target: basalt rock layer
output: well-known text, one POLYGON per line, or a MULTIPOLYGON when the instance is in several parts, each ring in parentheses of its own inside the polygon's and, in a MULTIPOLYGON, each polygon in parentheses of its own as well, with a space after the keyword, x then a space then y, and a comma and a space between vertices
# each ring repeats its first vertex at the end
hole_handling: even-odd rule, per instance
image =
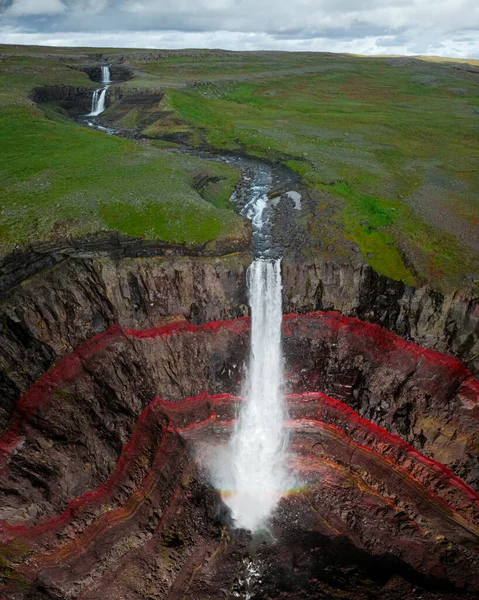
MULTIPOLYGON (((127 81, 134 77, 131 68, 121 64, 111 63, 108 65, 112 82, 127 81)), ((81 67, 77 66, 72 68, 82 71, 88 74, 89 78, 93 81, 98 83, 102 83, 102 70, 100 65, 97 64, 89 66, 81 67)))
POLYGON ((247 314, 245 285, 246 269, 251 260, 249 252, 216 258, 169 256, 150 259, 63 259, 61 263, 40 273, 11 290, 1 306, 0 326, 0 387, 4 400, 0 412, 0 424, 6 424, 18 398, 42 375, 54 361, 71 352, 83 342, 115 324, 142 329, 155 327, 168 318, 187 317, 194 323, 233 318, 247 314))
MULTIPOLYGON (((84 87, 67 85, 55 85, 53 86, 44 86, 33 89, 30 96, 33 102, 40 104, 47 102, 57 103, 61 107, 67 111, 71 116, 75 117, 88 114, 91 110, 93 93, 94 89, 88 87, 84 87)), ((121 98, 124 92, 117 86, 113 86, 109 90, 105 100, 106 106, 110 105, 112 102, 121 98)))
POLYGON ((460 357, 477 376, 479 372, 479 305, 474 295, 458 291, 452 291, 447 294, 438 292, 427 287, 416 288, 378 274, 369 266, 364 264, 325 259, 303 262, 285 262, 283 266, 284 312, 306 312, 318 310, 337 310, 343 314, 380 325, 420 345, 460 357))
MULTIPOLYGON (((0 284, 4 299, 0 308, 0 389, 4 398, 0 414, 0 424, 5 423, 18 398, 54 362, 94 335, 115 324, 142 329, 156 326, 170 316, 185 316, 195 323, 233 318, 247 314, 246 270, 252 259, 248 251, 219 257, 181 256, 185 249, 155 247, 150 251, 164 255, 148 258, 149 249, 145 246, 97 240, 85 246, 34 253, 21 253, 3 266, 0 284)), ((300 313, 318 310, 338 310, 347 315, 378 324, 426 347, 455 355, 463 360, 474 373, 478 373, 479 315, 477 305, 472 299, 456 294, 443 296, 426 289, 414 289, 375 274, 369 267, 355 267, 319 260, 314 263, 283 264, 283 300, 286 311, 300 313)))
MULTIPOLYGON (((289 463, 296 477, 297 490, 286 490, 270 525, 276 542, 251 547, 248 534, 233 531, 219 492, 212 489, 204 458, 226 443, 236 415, 249 347, 249 317, 194 325, 183 317, 152 323, 152 313, 139 311, 137 298, 119 294, 124 277, 101 261, 108 274, 111 317, 124 322, 101 333, 86 330, 73 340, 74 314, 62 320, 66 329, 49 334, 55 341, 55 364, 30 387, 27 376, 22 383, 26 391, 13 407, 0 443, 2 476, 1 527, 3 594, 12 600, 62 598, 234 598, 405 598, 417 593, 424 598, 473 598, 479 588, 479 506, 477 461, 479 384, 461 361, 415 345, 379 327, 331 312, 285 316, 283 326, 291 439, 289 463), (142 321, 142 331, 128 326, 142 321)), ((209 299, 196 292, 198 323, 221 309, 212 300, 229 277, 224 267, 201 272, 212 278, 209 299)), ((187 288, 180 284, 176 301, 171 288, 162 310, 174 312, 168 302, 184 302, 187 288)), ((232 289, 226 312, 242 306, 241 290, 232 289)), ((74 306, 86 305, 92 291, 86 279, 74 306)), ((189 263, 176 281, 195 280, 189 263)), ((140 283, 153 290, 153 281, 140 283)))

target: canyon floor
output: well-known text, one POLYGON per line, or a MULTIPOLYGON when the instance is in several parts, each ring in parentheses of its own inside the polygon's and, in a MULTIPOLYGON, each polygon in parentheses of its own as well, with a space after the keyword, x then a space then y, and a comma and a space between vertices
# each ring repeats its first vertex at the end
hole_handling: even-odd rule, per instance
POLYGON ((479 247, 478 243, 479 61, 450 61, 420 57, 366 57, 321 53, 67 49, 0 45, 0 598, 10 600, 208 600, 229 599, 472 600, 479 590, 479 247), (252 227, 240 211, 259 171, 270 172, 270 240, 282 258, 284 383, 290 436, 288 462, 297 484, 285 491, 267 529, 257 536, 234 528, 224 500, 231 491, 213 488, 208 458, 225 447, 241 405, 251 336, 245 274, 253 258, 252 227), (110 64, 112 79, 105 111, 87 126, 93 91, 99 87, 101 64, 110 64), (98 126, 114 129, 114 136, 98 130, 98 126))

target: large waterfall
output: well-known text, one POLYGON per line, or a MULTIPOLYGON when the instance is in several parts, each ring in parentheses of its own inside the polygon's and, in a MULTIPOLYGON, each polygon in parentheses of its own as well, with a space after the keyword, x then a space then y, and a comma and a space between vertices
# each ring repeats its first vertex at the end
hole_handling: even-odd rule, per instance
POLYGON ((103 86, 93 92, 92 101, 91 112, 86 116, 97 116, 102 113, 105 109, 106 94, 110 83, 111 83, 110 68, 109 66, 101 66, 101 81, 103 86))
POLYGON ((282 302, 282 291, 280 261, 257 258, 248 269, 249 298, 252 315, 251 346, 249 370, 245 391, 246 402, 240 413, 239 420, 232 439, 232 472, 234 483, 234 492, 228 500, 236 526, 254 530, 261 526, 277 503, 285 486, 285 475, 283 461, 285 446, 284 424, 285 413, 282 389, 283 378, 281 344, 282 302))
POLYGON ((268 242, 268 224, 264 214, 268 203, 267 191, 270 183, 270 173, 259 172, 253 185, 251 199, 245 207, 245 213, 252 220, 255 242, 256 258, 248 270, 248 291, 252 317, 251 334, 251 345, 248 374, 244 389, 245 403, 241 410, 231 443, 231 475, 233 479, 232 494, 225 499, 231 509, 236 526, 254 531, 262 526, 276 505, 286 485, 284 458, 286 439, 284 429, 286 414, 282 390, 283 370, 281 342, 282 308, 282 288, 280 259, 265 258, 270 250, 268 242))

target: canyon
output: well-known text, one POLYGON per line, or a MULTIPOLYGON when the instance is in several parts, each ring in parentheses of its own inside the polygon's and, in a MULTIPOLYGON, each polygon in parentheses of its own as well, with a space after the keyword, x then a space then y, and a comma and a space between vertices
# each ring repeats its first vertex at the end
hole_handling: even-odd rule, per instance
POLYGON ((283 345, 291 446, 286 462, 302 483, 282 499, 271 523, 273 540, 252 540, 246 531, 235 529, 220 493, 213 488, 202 456, 226 444, 241 401, 250 343, 246 274, 253 253, 247 250, 218 256, 84 257, 58 254, 59 261, 3 291, 1 323, 2 397, 2 527, 0 533, 4 562, 4 591, 8 598, 96 598, 120 594, 128 598, 307 597, 398 597, 420 592, 424 598, 473 598, 479 583, 477 553, 479 383, 474 377, 478 306, 457 294, 445 298, 427 289, 413 289, 375 274, 370 267, 325 262, 301 263, 283 262, 283 345))
MULTIPOLYGON (((479 304, 469 285, 438 289, 431 281, 407 282, 378 271, 359 252, 319 252, 306 239, 314 208, 306 184, 287 166, 248 155, 183 147, 167 151, 196 155, 234 165, 240 174, 231 200, 238 213, 247 214, 251 197, 264 198, 268 227, 262 238, 245 218, 233 235, 200 243, 175 243, 109 231, 50 239, 17 247, 2 256, 0 278, 0 596, 9 600, 182 599, 373 599, 473 600, 479 589, 479 304), (230 490, 213 485, 210 468, 211 456, 228 448, 246 404, 252 332, 246 273, 256 257, 265 255, 283 284, 276 302, 281 304, 282 381, 278 383, 284 396, 285 467, 295 476, 282 494, 265 528, 253 533, 235 519, 230 490), (292 200, 291 190, 302 197, 299 211, 292 200), (295 219, 307 214, 307 226, 295 219)), ((58 103, 75 119, 89 111, 93 88, 37 87, 31 96, 37 105, 58 103)), ((151 103, 151 91, 109 86, 104 117, 98 113, 98 126, 112 127, 126 105, 141 96, 140 111, 151 103)), ((113 55, 95 58, 111 65, 111 79, 129 80, 134 74, 113 55)), ((103 83, 100 64, 80 67, 95 82, 103 83)), ((118 129, 119 137, 142 135, 118 129)))

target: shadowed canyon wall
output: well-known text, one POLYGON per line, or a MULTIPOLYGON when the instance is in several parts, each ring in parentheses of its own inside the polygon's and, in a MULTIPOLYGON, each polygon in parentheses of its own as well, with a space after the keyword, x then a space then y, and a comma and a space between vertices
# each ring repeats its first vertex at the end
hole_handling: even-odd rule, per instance
POLYGON ((0 465, 2 469, 0 547, 3 557, 2 592, 14 600, 44 600, 56 598, 179 598, 212 599, 224 588, 224 597, 327 598, 346 590, 350 598, 399 598, 419 588, 426 598, 472 598, 479 587, 478 525, 478 448, 479 388, 466 363, 434 350, 458 354, 474 368, 477 357, 477 309, 473 302, 456 294, 446 297, 379 277, 368 267, 355 268, 328 261, 283 264, 283 304, 288 315, 282 321, 291 444, 289 462, 298 479, 299 492, 284 497, 272 523, 278 543, 259 547, 256 562, 263 582, 253 594, 248 573, 249 537, 229 530, 230 521, 218 492, 210 488, 202 457, 211 445, 224 445, 235 417, 249 349, 249 323, 245 281, 251 253, 242 252, 220 257, 174 256, 114 259, 110 257, 66 258, 5 290, 1 308, 1 418, 0 465), (396 336, 394 330, 421 346, 396 336))
MULTIPOLYGON (((4 293, 5 297, 0 308, 0 388, 5 397, 3 423, 18 397, 58 358, 71 351, 84 341, 116 323, 126 327, 146 328, 155 326, 168 316, 185 316, 195 323, 232 318, 247 314, 246 283, 246 270, 251 261, 249 251, 222 257, 184 257, 178 256, 112 260, 107 258, 67 259, 52 268, 47 268, 4 293)), ((302 313, 318 310, 336 310, 382 326, 421 345, 459 357, 477 374, 479 367, 479 309, 476 303, 458 293, 444 296, 426 289, 414 289, 376 274, 368 267, 357 268, 328 261, 312 263, 283 263, 283 294, 284 312, 302 313)))
MULTIPOLYGON (((207 563, 214 574, 225 567, 229 575, 219 576, 223 586, 234 585, 231 575, 238 570, 238 546, 225 532, 219 497, 204 487, 206 473, 197 470, 205 447, 224 443, 235 415, 249 347, 249 318, 244 318, 193 325, 184 319, 143 331, 115 326, 84 343, 61 360, 22 397, 0 442, 0 461, 3 475, 0 541, 10 553, 10 571, 3 575, 11 598, 112 597, 111 585, 135 589, 133 597, 144 595, 144 583, 117 571, 123 563, 162 575, 151 580, 153 598, 174 598, 185 591, 185 580, 207 563), (214 554, 219 562, 208 562, 214 554)), ((288 571, 298 560, 291 541, 298 536, 308 558, 303 565, 310 578, 293 586, 303 588, 322 568, 314 563, 314 549, 322 538, 348 539, 347 556, 363 551, 378 557, 388 554, 405 563, 388 568, 407 577, 407 567, 442 581, 441 590, 456 586, 464 598, 479 585, 478 526, 479 495, 455 475, 455 471, 477 486, 474 463, 477 453, 478 383, 460 361, 419 347, 375 326, 336 314, 314 313, 284 317, 283 331, 288 389, 289 426, 292 432, 291 465, 303 491, 284 500, 274 520, 282 541, 274 548, 281 554, 269 563, 270 578, 283 560, 288 571), (427 415, 441 435, 440 442, 420 420, 427 415), (327 389, 335 398, 308 390, 327 389)), ((212 598, 219 588, 209 580, 213 590, 204 596, 203 583, 193 598, 212 598)), ((277 574, 276 589, 285 585, 277 574)), ((333 540, 332 556, 338 555, 333 540)))

